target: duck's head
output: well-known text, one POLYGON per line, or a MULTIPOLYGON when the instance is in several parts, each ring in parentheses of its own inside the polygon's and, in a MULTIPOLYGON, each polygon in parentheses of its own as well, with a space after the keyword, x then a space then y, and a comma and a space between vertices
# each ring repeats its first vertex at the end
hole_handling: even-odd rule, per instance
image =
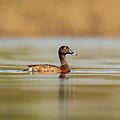
POLYGON ((61 46, 59 49, 58 53, 60 54, 58 55, 65 55, 69 54, 73 55, 77 55, 78 54, 74 52, 67 46, 61 46))

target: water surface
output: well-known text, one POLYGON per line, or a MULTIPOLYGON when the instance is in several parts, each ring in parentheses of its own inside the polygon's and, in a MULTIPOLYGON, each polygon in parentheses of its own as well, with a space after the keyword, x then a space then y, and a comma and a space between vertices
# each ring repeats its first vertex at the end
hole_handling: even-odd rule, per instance
POLYGON ((0 120, 27 120, 25 119, 33 120, 74 120, 72 119, 79 120, 120 120, 120 62, 120 53, 119 55, 120 47, 120 41, 117 39, 88 38, 47 38, 29 39, 15 38, 13 39, 1 38, 0 43, 0 107, 0 120), (68 55, 67 57, 69 64, 71 68, 71 73, 67 74, 30 74, 26 72, 20 71, 25 68, 27 64, 40 64, 47 63, 55 65, 59 65, 59 60, 57 54, 57 49, 62 45, 68 45, 74 51, 79 55, 75 56, 68 55))

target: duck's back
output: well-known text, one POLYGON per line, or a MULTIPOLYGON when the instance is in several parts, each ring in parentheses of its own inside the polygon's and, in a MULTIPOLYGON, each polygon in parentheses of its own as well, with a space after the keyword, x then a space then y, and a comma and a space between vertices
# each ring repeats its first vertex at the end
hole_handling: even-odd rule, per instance
POLYGON ((46 73, 44 72, 48 73, 46 72, 60 73, 61 71, 60 67, 54 65, 46 64, 41 64, 39 65, 28 65, 28 69, 26 69, 30 72, 37 72, 46 73))

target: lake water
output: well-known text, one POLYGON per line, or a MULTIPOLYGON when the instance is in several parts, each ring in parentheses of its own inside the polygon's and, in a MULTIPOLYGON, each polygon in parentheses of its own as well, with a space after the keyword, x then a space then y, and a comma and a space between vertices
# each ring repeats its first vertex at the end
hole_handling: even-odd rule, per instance
POLYGON ((9 38, 1 38, 0 41, 0 120, 64 120, 120 120, 120 52, 120 40, 116 38, 117 39, 97 38, 61 38, 63 37, 55 38, 49 38, 44 38, 9 38), (31 74, 21 71, 29 64, 42 64, 47 63, 55 65, 59 65, 59 60, 57 54, 57 49, 62 45, 68 45, 74 51, 79 54, 76 56, 67 55, 67 59, 69 64, 71 68, 71 73, 66 75, 54 74, 31 74))

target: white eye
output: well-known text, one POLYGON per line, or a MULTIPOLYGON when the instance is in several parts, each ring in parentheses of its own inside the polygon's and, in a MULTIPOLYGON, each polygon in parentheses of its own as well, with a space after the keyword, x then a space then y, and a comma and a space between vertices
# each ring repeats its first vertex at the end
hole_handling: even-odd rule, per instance
POLYGON ((66 47, 63 48, 66 49, 66 47))

